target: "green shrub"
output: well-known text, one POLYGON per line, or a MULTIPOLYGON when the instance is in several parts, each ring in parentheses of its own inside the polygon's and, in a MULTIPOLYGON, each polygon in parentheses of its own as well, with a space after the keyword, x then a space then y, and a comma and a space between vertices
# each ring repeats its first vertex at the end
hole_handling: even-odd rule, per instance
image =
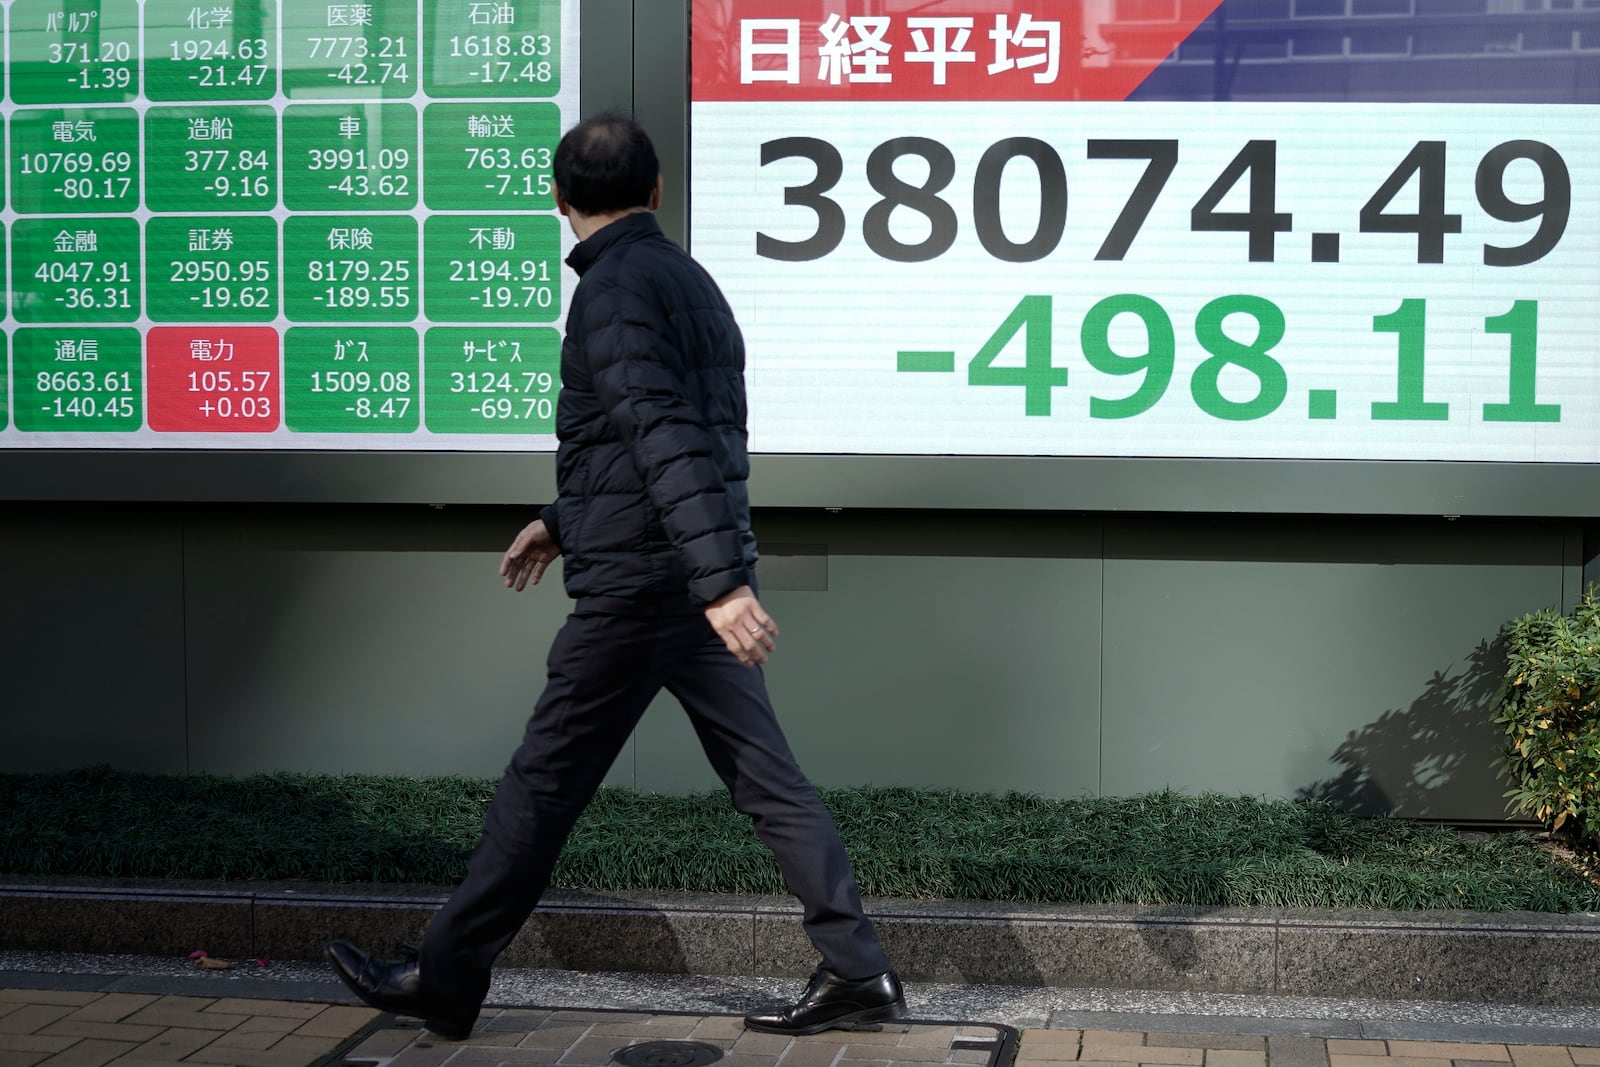
POLYGON ((1569 618, 1549 608, 1509 622, 1503 630, 1508 656, 1506 683, 1496 722, 1505 725, 1507 740, 1502 766, 1516 786, 1506 793, 1509 808, 1544 822, 1551 831, 1592 852, 1600 846, 1600 682, 1600 601, 1591 585, 1569 618))

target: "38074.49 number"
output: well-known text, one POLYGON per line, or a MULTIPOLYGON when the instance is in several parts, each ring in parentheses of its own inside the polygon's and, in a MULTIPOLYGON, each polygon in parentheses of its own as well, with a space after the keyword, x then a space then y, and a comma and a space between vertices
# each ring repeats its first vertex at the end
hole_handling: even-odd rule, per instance
MULTIPOLYGON (((985 251, 1002 262, 1034 262, 1053 254, 1066 232, 1069 178, 1060 155, 1049 143, 1034 137, 1009 137, 993 143, 982 155, 974 172, 971 205, 974 232, 985 251), (1006 232, 1001 219, 1001 183, 1007 167, 1016 159, 1031 162, 1041 189, 1034 233, 1019 241, 1006 232)), ((866 179, 880 197, 864 214, 861 227, 866 246, 879 257, 896 262, 921 262, 940 257, 953 246, 960 229, 956 207, 941 195, 955 178, 956 158, 948 146, 932 138, 905 135, 882 142, 867 156, 866 179), (924 216, 930 232, 919 241, 904 241, 891 232, 890 217, 901 207, 924 216), (896 174, 897 161, 916 156, 926 164, 926 178, 917 185, 896 174)), ((1547 256, 1562 239, 1571 213, 1572 183, 1566 163, 1556 148, 1539 141, 1517 138, 1492 147, 1477 164, 1474 189, 1478 205, 1490 218, 1513 223, 1539 220, 1535 232, 1521 245, 1483 245, 1483 262, 1490 266, 1520 266, 1547 256), (1506 189, 1506 171, 1518 160, 1534 163, 1542 179, 1542 195, 1533 201, 1514 200, 1506 189)), ((1415 234, 1418 263, 1443 263, 1445 235, 1462 231, 1462 215, 1446 211, 1445 141, 1418 141, 1359 210, 1359 228, 1362 233, 1415 234), (1394 201, 1415 177, 1417 188, 1415 210, 1407 210, 1394 201)), ((1250 139, 1190 209, 1190 230, 1245 233, 1250 262, 1273 262, 1277 234, 1292 231, 1293 215, 1277 209, 1277 141, 1250 139), (1248 205, 1245 211, 1220 211, 1224 198, 1243 181, 1248 205)), ((808 159, 816 169, 812 181, 784 188, 784 204, 808 209, 815 215, 815 232, 800 241, 756 233, 757 255, 791 263, 819 259, 839 248, 848 229, 844 207, 828 194, 844 176, 844 157, 831 141, 795 135, 766 141, 759 147, 762 167, 787 159, 808 159)), ((1098 260, 1124 260, 1179 161, 1179 141, 1163 139, 1089 139, 1086 153, 1089 160, 1145 160, 1147 165, 1094 257, 1098 260)))

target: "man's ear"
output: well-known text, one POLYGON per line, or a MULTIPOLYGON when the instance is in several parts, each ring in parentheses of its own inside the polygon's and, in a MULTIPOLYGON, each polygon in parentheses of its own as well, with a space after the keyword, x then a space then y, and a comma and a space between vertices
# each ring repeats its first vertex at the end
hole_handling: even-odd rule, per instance
POLYGON ((659 174, 657 180, 651 194, 649 204, 649 210, 653 212, 658 210, 661 202, 664 185, 664 176, 659 174))
POLYGON ((563 196, 559 186, 553 184, 552 188, 557 209, 562 216, 570 216, 570 208, 563 196))

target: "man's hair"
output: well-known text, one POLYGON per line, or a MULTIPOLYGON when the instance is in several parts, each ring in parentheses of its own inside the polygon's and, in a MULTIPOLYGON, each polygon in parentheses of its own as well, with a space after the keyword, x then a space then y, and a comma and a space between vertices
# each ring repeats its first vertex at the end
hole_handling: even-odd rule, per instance
POLYGON ((653 145, 642 127, 627 116, 609 112, 586 119, 562 136, 553 159, 553 180, 569 206, 583 215, 609 214, 639 207, 648 207, 661 169, 653 145))

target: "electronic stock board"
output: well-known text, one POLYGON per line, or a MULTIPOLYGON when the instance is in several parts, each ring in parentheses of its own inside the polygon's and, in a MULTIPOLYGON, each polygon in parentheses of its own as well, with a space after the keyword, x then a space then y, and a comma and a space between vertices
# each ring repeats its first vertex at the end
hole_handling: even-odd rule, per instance
POLYGON ((4 270, 8 283, 0 396, 0 449, 514 449, 551 446, 559 381, 557 356, 566 289, 561 258, 571 239, 554 207, 550 166, 558 135, 577 119, 578 3, 565 0, 14 0, 4 5, 4 270))
POLYGON ((692 245, 728 290, 752 350, 752 441, 759 452, 791 453, 1591 463, 1600 458, 1600 4, 1587 0, 963 0, 855 4, 786 0, 695 0, 692 38, 692 245))

